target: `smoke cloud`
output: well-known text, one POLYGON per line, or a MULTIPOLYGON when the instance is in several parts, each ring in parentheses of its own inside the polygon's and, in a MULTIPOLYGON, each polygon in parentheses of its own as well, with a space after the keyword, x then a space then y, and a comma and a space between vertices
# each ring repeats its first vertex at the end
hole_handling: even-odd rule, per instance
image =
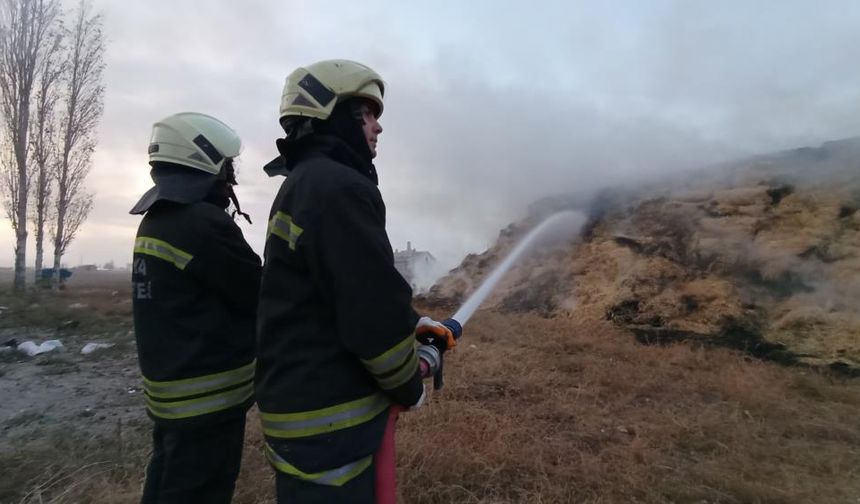
MULTIPOLYGON (((138 5, 101 0, 108 37, 106 110, 90 185, 97 195, 94 212, 69 251, 68 262, 127 263, 138 218, 125 214, 150 183, 145 155, 151 123, 168 114, 188 109, 208 112, 233 125, 245 140, 237 190, 244 209, 252 214, 255 225, 240 224, 253 247, 262 254, 266 216, 281 180, 266 178, 260 167, 274 155, 274 140, 280 133, 276 116, 283 79, 294 67, 325 58, 351 58, 374 66, 388 82, 377 163, 388 211, 388 230, 394 247, 403 248, 407 241, 434 254, 445 269, 455 266, 465 254, 485 250, 505 225, 524 216, 530 203, 541 197, 637 183, 712 163, 860 134, 860 87, 860 30, 860 4, 849 0, 829 2, 826 7, 799 1, 692 3, 680 1, 542 2, 539 8, 517 2, 436 2, 422 6, 376 1, 320 6, 262 0, 241 3, 213 0, 202 9, 194 3, 157 0, 138 5), (490 11, 495 22, 484 22, 490 11)), ((0 222, 0 264, 11 264, 12 235, 7 222, 0 222)))

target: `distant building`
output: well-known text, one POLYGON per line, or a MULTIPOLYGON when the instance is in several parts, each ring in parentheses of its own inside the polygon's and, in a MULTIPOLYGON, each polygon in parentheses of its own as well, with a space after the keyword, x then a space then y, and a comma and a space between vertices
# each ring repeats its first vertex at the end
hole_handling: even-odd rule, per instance
POLYGON ((396 268, 412 287, 415 291, 420 284, 424 283, 422 280, 433 274, 436 266, 436 259, 430 252, 414 250, 411 246, 411 242, 407 242, 407 249, 400 251, 395 249, 394 253, 395 265, 396 268))

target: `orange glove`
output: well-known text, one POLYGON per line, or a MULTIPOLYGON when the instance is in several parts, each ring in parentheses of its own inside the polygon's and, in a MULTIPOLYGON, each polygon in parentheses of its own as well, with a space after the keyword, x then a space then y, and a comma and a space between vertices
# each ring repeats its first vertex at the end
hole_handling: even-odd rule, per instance
POLYGON ((421 317, 419 320, 415 330, 416 338, 424 344, 433 344, 438 347, 445 346, 439 349, 442 351, 453 350, 457 344, 456 338, 451 330, 443 324, 428 317, 421 317))

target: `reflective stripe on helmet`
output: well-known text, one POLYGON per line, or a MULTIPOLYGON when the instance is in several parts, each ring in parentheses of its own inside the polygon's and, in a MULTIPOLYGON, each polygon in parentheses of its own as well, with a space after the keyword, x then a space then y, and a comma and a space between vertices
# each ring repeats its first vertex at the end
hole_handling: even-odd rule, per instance
POLYGON ((171 245, 165 241, 150 237, 141 236, 136 238, 134 249, 134 253, 139 253, 149 255, 169 262, 175 265, 178 269, 183 270, 193 258, 191 254, 171 245))
POLYGON ((241 405, 254 396, 253 382, 249 382, 237 388, 183 401, 159 401, 148 396, 146 398, 146 405, 151 414, 159 418, 168 419, 183 419, 208 414, 241 405))
POLYGON ((270 220, 268 227, 268 235, 274 235, 284 240, 288 243, 290 249, 295 250, 297 241, 303 232, 302 228, 294 223, 291 216, 283 212, 278 211, 270 220))
POLYGON ((292 439, 333 432, 366 423, 387 409, 391 403, 387 396, 381 393, 377 393, 360 399, 316 410, 301 412, 280 414, 260 412, 264 434, 275 438, 292 439))
POLYGON ((279 471, 306 481, 322 485, 333 486, 339 487, 353 479, 367 469, 372 463, 373 455, 368 456, 335 469, 313 473, 305 473, 286 461, 281 457, 267 444, 265 450, 267 458, 273 467, 279 471))
POLYGON ((414 350, 416 342, 414 332, 392 348, 372 359, 366 360, 362 359, 362 363, 371 373, 383 389, 388 390, 395 388, 409 381, 417 370, 418 362, 414 350))
POLYGON ((173 399, 204 394, 232 387, 252 380, 254 376, 256 361, 252 361, 248 364, 239 368, 209 375, 173 381, 155 381, 144 378, 144 388, 147 396, 157 399, 173 399))
POLYGON ((307 73, 298 83, 298 86, 303 89, 319 104, 324 107, 328 105, 337 95, 323 84, 311 73, 307 73))
POLYGON ((206 154, 215 165, 218 165, 225 158, 204 135, 200 134, 193 139, 193 143, 198 146, 198 148, 206 154))

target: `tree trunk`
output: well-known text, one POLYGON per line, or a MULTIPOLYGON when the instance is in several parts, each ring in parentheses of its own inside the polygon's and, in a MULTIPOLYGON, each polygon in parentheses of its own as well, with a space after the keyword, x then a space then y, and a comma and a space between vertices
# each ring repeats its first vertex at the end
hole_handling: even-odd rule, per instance
POLYGON ((63 208, 59 208, 57 213, 56 232, 56 236, 54 242, 54 252, 53 256, 54 262, 54 269, 52 277, 52 286, 53 290, 60 290, 61 282, 60 268, 62 255, 64 254, 63 238, 65 230, 65 211, 63 208))
POLYGON ((41 271, 43 268, 43 257, 44 223, 37 225, 35 237, 35 262, 34 285, 38 285, 41 277, 41 271))
POLYGON ((62 252, 57 251, 57 249, 55 246, 54 263, 54 270, 52 278, 52 287, 55 291, 60 289, 60 273, 62 252))
POLYGON ((27 239, 27 232, 25 226, 19 226, 16 232, 15 261, 14 262, 14 276, 13 287, 15 291, 21 292, 25 290, 26 286, 26 280, 25 276, 26 272, 25 260, 27 239))
POLYGON ((14 271, 13 289, 18 292, 23 292, 26 288, 26 257, 27 235, 27 214, 28 192, 29 186, 27 178, 26 165, 26 159, 21 159, 26 153, 26 149, 23 148, 18 151, 18 176, 19 180, 18 187, 18 196, 16 212, 17 226, 15 230, 16 236, 14 271))

